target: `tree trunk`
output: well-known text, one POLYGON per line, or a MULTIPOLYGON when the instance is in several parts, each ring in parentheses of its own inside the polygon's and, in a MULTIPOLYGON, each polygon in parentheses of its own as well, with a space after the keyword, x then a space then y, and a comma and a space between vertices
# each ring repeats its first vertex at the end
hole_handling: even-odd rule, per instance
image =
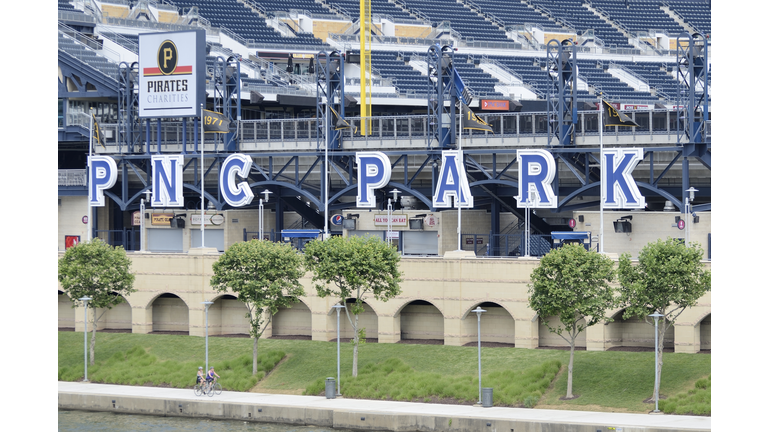
POLYGON ((90 343, 90 365, 94 365, 95 359, 95 351, 96 329, 96 323, 94 319, 94 321, 92 331, 92 335, 90 343))
POLYGON ((98 316, 96 314, 97 312, 94 308, 93 313, 92 336, 90 343, 90 365, 94 365, 95 361, 95 350, 96 330, 98 319, 99 321, 106 311, 107 310, 103 310, 98 316))
POLYGON ((353 328, 354 334, 353 362, 352 376, 357 378, 358 370, 358 355, 359 339, 358 324, 358 320, 359 316, 355 315, 353 328))
POLYGON ((575 343, 575 338, 572 338, 570 345, 570 357, 569 361, 568 370, 567 391, 566 398, 573 398, 572 385, 572 376, 574 359, 575 343))
POLYGON ((252 375, 256 376, 257 372, 257 356, 258 348, 257 346, 258 342, 258 338, 254 337, 253 348, 253 362, 252 375))

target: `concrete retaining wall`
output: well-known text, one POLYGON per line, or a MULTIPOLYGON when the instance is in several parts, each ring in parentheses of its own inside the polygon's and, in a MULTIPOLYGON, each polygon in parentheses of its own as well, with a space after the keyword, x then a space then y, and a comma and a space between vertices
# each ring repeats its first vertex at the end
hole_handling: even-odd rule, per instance
MULTIPOLYGON (((668 432, 682 430, 676 427, 623 426, 558 422, 502 419, 491 415, 487 418, 473 418, 457 416, 442 416, 331 408, 315 408, 295 406, 282 406, 253 403, 223 402, 203 397, 199 400, 187 400, 117 395, 98 395, 59 391, 58 400, 59 409, 115 412, 129 414, 220 419, 328 427, 366 431, 476 432, 481 431, 542 432, 594 432, 598 431, 647 432, 668 432)), ((686 429, 686 431, 710 431, 710 429, 686 429)))

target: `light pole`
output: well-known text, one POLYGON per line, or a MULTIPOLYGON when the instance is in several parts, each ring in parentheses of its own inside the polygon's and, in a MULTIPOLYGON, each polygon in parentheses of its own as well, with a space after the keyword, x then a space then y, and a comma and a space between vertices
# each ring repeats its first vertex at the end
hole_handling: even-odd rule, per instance
POLYGON ((263 201, 260 197, 259 204, 259 240, 263 240, 263 204, 264 202, 268 202, 269 198, 269 194, 273 193, 272 192, 266 189, 260 194, 264 194, 264 199, 263 201))
POLYGON ((529 248, 530 240, 530 190, 527 198, 528 200, 525 210, 525 229, 524 227, 525 235, 525 241, 524 256, 529 258, 530 252, 530 246, 529 248))
POLYGON ((88 382, 87 375, 87 365, 88 361, 87 356, 87 334, 88 328, 87 323, 87 319, 88 301, 93 299, 89 297, 83 297, 78 300, 83 302, 85 307, 84 312, 84 378, 83 382, 88 382))
POLYGON ((655 382, 654 386, 655 390, 655 408, 654 413, 659 413, 658 405, 659 393, 659 387, 660 387, 658 371, 658 322, 659 318, 664 317, 664 315, 657 312, 648 316, 653 317, 655 324, 655 344, 654 348, 655 354, 655 361, 654 365, 655 373, 655 382))
POLYGON ((205 368, 206 374, 208 371, 208 311, 209 307, 215 302, 210 301, 201 302, 205 307, 206 328, 205 333, 205 368))
POLYGON ((694 193, 698 191, 698 190, 692 187, 687 189, 688 195, 685 199, 685 244, 688 248, 690 241, 690 215, 692 211, 692 203, 694 199, 694 193))
POLYGON ((331 307, 336 308, 337 316, 337 392, 336 396, 341 396, 340 389, 340 310, 345 306, 337 304, 331 307))
MULTIPOLYGON (((143 197, 140 202, 140 251, 145 253, 145 212, 146 208, 145 204, 145 200, 143 197)), ((149 195, 150 197, 151 191, 146 189, 145 193, 146 197, 146 201, 150 200, 149 195)))
POLYGON ((477 308, 471 311, 477 314, 478 324, 478 367, 479 389, 479 399, 478 404, 482 405, 482 394, 481 371, 481 327, 480 322, 482 313, 486 312, 486 310, 481 309, 479 305, 477 308))
MULTIPOLYGON (((392 213, 393 209, 392 198, 388 198, 388 204, 387 209, 388 213, 387 220, 387 231, 386 236, 388 244, 391 244, 392 219, 392 213)), ((397 203, 397 195, 401 192, 396 188, 389 192, 393 194, 394 200, 397 203)))

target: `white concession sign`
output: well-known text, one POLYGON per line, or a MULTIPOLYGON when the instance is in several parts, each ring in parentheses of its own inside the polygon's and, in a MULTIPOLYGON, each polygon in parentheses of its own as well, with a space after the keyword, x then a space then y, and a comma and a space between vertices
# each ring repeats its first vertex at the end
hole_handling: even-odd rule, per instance
POLYGON ((205 30, 195 30, 191 31, 139 34, 139 117, 194 117, 200 115, 200 104, 205 102, 205 30))

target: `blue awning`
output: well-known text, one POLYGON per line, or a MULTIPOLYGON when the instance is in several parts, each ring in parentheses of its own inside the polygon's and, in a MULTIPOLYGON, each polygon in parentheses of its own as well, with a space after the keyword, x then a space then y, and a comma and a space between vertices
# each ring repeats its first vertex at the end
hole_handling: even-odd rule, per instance
POLYGON ((316 238, 320 235, 321 231, 316 229, 314 230, 305 229, 303 230, 282 230, 280 235, 284 238, 316 238))
POLYGON ((590 232, 566 231, 556 232, 551 232, 552 239, 569 240, 590 240, 590 232))

